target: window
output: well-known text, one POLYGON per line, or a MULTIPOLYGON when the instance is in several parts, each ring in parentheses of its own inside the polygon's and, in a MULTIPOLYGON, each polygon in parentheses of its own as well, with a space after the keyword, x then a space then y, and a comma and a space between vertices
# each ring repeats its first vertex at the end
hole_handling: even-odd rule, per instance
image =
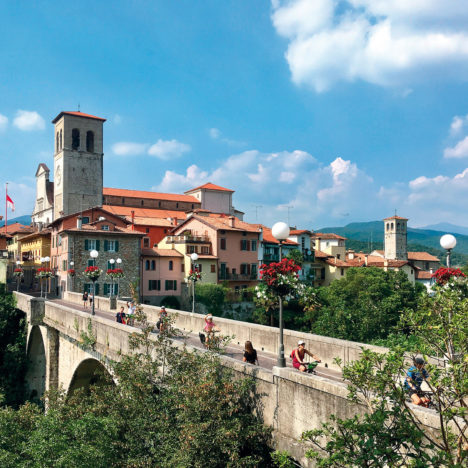
POLYGON ((202 270, 202 264, 197 264, 196 267, 196 268, 201 274, 202 270))
POLYGON ((176 206, 176 208, 179 208, 179 204, 177 201, 176 206))
POLYGON ((239 295, 240 293, 240 288, 239 286, 235 286, 235 294, 239 295))
POLYGON ((241 264, 240 267, 240 274, 243 275, 247 275, 248 273, 249 265, 247 264, 241 264))
POLYGON ((221 238, 220 241, 220 249, 222 250, 226 250, 226 238, 221 238))
POLYGON ((109 225, 102 225, 102 230, 107 231, 109 231, 109 225))
POLYGON ((63 271, 67 271, 68 270, 67 265, 67 260, 63 260, 62 263, 62 269, 63 271))
POLYGON ((72 128, 72 149, 74 150, 78 150, 80 146, 80 133, 79 129, 74 128, 73 130, 72 128))
POLYGON ((88 216, 84 216, 83 218, 82 216, 82 224, 89 224, 89 218, 88 216))
POLYGON ((169 262, 169 271, 172 271, 173 269, 173 262, 171 259, 169 262))
POLYGON ((156 264, 155 260, 151 260, 151 270, 154 271, 155 269, 156 264))
POLYGON ((167 291, 172 290, 176 291, 177 289, 177 280, 165 280, 165 290, 167 291))
POLYGON ((150 239, 148 237, 144 237, 146 238, 143 238, 143 245, 145 248, 149 248, 150 246, 150 239))
POLYGON ((211 273, 216 273, 216 266, 215 264, 211 264, 211 273))
POLYGON ((196 246, 190 245, 188 246, 187 247, 187 253, 191 254, 192 253, 196 253, 196 246))
POLYGON ((150 229, 148 228, 146 228, 146 233, 149 233, 150 229))
POLYGON ((60 150, 64 147, 63 146, 62 131, 63 130, 60 130, 59 143, 59 148, 60 150))
POLYGON ((86 151, 89 152, 93 153, 94 151, 94 133, 91 131, 87 131, 86 136, 86 151))
POLYGON ((241 241, 241 245, 240 249, 244 251, 250 250, 249 249, 249 241, 245 239, 242 239, 241 241))
POLYGON ((92 259, 88 259, 87 262, 87 266, 94 266, 94 260, 92 259))
POLYGON ((61 235, 58 235, 57 238, 57 246, 61 246, 62 244, 62 239, 61 235))
MULTIPOLYGON (((144 201, 142 198, 141 202, 141 206, 144 206, 144 201)), ((147 232, 148 232, 148 231, 147 230, 147 232)))
POLYGON ((161 201, 158 202, 158 207, 161 207, 161 201))
POLYGON ((145 269, 146 271, 150 270, 150 262, 151 261, 147 260, 145 262, 145 269))
POLYGON ((344 268, 341 268, 340 270, 341 276, 344 276, 344 268))
POLYGON ((257 240, 252 240, 251 243, 251 250, 253 251, 257 251, 257 240))
POLYGON ((158 292, 161 288, 161 284, 160 280, 149 280, 148 283, 148 290, 151 291, 157 290, 158 292))
POLYGON ((209 255, 210 251, 210 250, 209 246, 202 246, 201 249, 201 253, 207 255, 209 255))
POLYGON ((431 269, 430 268, 429 262, 426 262, 425 265, 425 269, 427 270, 431 269))
POLYGON ((326 272, 325 268, 321 268, 321 279, 324 280, 326 276, 326 272))
POLYGON ((107 267, 108 271, 109 269, 113 269, 116 268, 115 263, 113 264, 109 261, 107 261, 107 267))
POLYGON ((342 255, 338 254, 336 255, 337 259, 340 259, 340 256, 342 255))
POLYGON ((103 292, 104 296, 109 295, 117 295, 118 293, 118 284, 116 283, 104 283, 103 286, 103 292))
POLYGON ((121 203, 124 204, 125 204, 125 198, 122 198, 121 203))
POLYGON ((193 205, 192 203, 191 208, 194 209, 194 204, 193 205))
POLYGON ((257 264, 251 264, 251 274, 252 278, 257 278, 258 274, 258 268, 257 264))
POLYGON ((56 137, 56 152, 60 151, 59 150, 59 133, 57 130, 56 137))
POLYGON ((118 252, 118 245, 119 245, 118 241, 108 240, 104 240, 104 251, 111 252, 118 252))
POLYGON ((185 266, 183 262, 181 265, 181 272, 185 272, 185 266))
MULTIPOLYGON (((99 251, 100 249, 100 242, 99 240, 89 239, 85 239, 85 250, 90 251, 95 250, 99 251)), ((61 242, 60 239, 59 242, 61 242)))

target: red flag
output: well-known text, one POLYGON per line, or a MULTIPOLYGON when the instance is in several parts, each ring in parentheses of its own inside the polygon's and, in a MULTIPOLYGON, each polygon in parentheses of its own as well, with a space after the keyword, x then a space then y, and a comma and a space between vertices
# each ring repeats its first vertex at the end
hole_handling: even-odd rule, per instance
POLYGON ((15 206, 13 200, 8 196, 10 195, 6 194, 6 202, 8 207, 14 212, 15 210, 15 206))

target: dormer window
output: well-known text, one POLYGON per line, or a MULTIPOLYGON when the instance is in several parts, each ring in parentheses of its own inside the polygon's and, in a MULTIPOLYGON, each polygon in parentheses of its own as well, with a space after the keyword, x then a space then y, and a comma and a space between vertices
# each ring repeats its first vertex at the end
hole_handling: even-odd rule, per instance
POLYGON ((109 225, 102 225, 102 230, 107 231, 109 231, 109 225))

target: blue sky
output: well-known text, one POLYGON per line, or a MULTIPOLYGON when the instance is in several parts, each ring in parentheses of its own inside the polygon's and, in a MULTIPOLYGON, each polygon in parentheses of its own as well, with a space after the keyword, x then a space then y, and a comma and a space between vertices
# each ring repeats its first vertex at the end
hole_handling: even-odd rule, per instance
POLYGON ((468 226, 468 30, 468 12, 464 1, 420 0, 365 0, 219 1, 9 2, 0 0, 0 183, 10 182, 9 191, 18 206, 15 215, 30 213, 33 207, 35 170, 41 161, 52 167, 53 127, 50 122, 61 110, 80 110, 109 119, 105 124, 105 186, 181 193, 208 180, 235 190, 235 207, 246 212, 245 220, 257 220, 268 224, 288 217, 293 225, 315 229, 326 226, 384 218, 397 210, 416 227, 443 221, 468 226))

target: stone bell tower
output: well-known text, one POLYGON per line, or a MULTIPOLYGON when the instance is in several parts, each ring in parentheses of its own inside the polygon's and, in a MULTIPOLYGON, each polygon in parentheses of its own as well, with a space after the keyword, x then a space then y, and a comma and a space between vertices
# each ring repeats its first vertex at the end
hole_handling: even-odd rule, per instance
POLYGON ((102 205, 103 181, 103 124, 106 119, 78 112, 67 112, 63 111, 51 122, 55 125, 54 140, 54 219, 92 207, 102 205))
POLYGON ((396 215, 391 217, 384 219, 384 246, 385 252, 384 256, 386 259, 403 260, 408 260, 407 249, 407 225, 408 219, 396 215))

